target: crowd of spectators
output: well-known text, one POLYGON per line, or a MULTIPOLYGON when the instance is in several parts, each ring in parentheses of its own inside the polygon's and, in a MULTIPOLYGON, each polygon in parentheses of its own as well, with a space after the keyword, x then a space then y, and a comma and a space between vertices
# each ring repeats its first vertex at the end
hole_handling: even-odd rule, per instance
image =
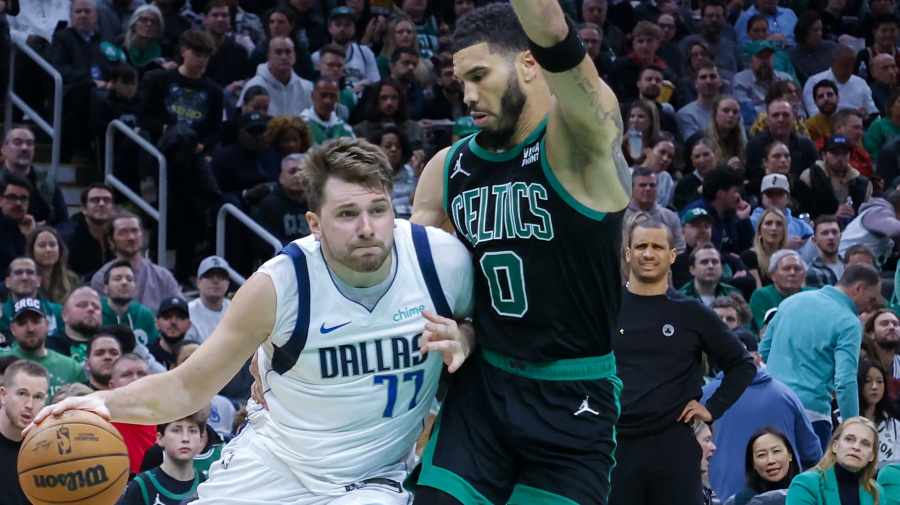
MULTIPOLYGON (((63 76, 62 158, 91 168, 79 211, 70 216, 60 184, 35 166, 36 130, 21 125, 11 129, 3 141, 0 174, 0 277, 4 287, 0 327, 8 354, 35 359, 48 369, 49 395, 74 380, 102 390, 178 364, 182 350, 205 341, 228 305, 229 273, 249 274, 267 252, 240 228, 229 224, 228 260, 211 254, 214 218, 222 203, 235 204, 285 244, 308 234, 306 197, 298 173, 306 150, 336 137, 364 137, 382 148, 394 169, 394 206, 398 217, 409 217, 418 176, 432 153, 477 130, 467 110, 450 51, 454 21, 484 1, 395 0, 395 7, 382 12, 361 0, 32 0, 0 4, 9 9, 0 30, 44 56, 63 76), (155 224, 127 211, 115 190, 101 181, 107 125, 120 119, 166 155, 168 187, 158 187, 156 163, 118 135, 112 157, 114 175, 153 204, 167 190, 174 266, 147 254, 155 224), (200 296, 188 303, 183 293, 196 289, 200 296)), ((633 169, 633 199, 625 213, 625 238, 635 222, 648 218, 668 226, 677 254, 671 269, 671 287, 715 310, 756 359, 758 375, 739 401, 711 426, 697 426, 711 503, 734 496, 738 505, 759 494, 786 488, 796 476, 816 465, 822 476, 843 467, 843 447, 831 436, 846 431, 862 441, 870 424, 877 429, 877 467, 899 461, 900 305, 893 295, 900 227, 900 3, 884 0, 647 0, 641 1, 563 0, 600 75, 616 92, 623 113, 622 151, 633 169)), ((48 83, 25 57, 16 63, 15 90, 38 111, 48 111, 48 83)), ((234 418, 233 405, 246 400, 248 377, 240 375, 223 392, 213 411, 234 418)), ((124 427, 130 447, 143 447, 156 433, 124 427)), ((715 362, 707 362, 707 398, 720 385, 715 362)))
MULTIPOLYGON (((743 342, 758 364, 757 376, 740 400, 709 428, 696 428, 708 490, 706 503, 728 500, 741 505, 764 493, 772 503, 788 503, 842 503, 824 498, 803 501, 821 478, 855 476, 864 497, 882 489, 868 482, 879 468, 897 462, 897 389, 900 385, 896 297, 892 298, 897 259, 895 240, 900 237, 900 198, 897 157, 900 135, 897 75, 899 5, 890 1, 836 2, 757 0, 753 2, 698 1, 615 2, 583 0, 581 34, 600 74, 615 90, 623 112, 623 153, 632 166, 633 198, 625 215, 626 239, 634 223, 648 218, 668 226, 678 255, 672 266, 672 287, 714 309, 743 342), (840 440, 847 429, 872 466, 848 464, 840 440)), ((719 375, 704 390, 704 402, 722 382, 714 363, 704 361, 708 377, 719 375)))
MULTIPOLYGON (((34 2, 10 2, 5 19, 9 36, 2 51, 9 51, 9 40, 29 45, 61 73, 63 82, 61 160, 88 167, 78 177, 100 183, 106 154, 106 130, 111 120, 120 120, 156 146, 167 159, 168 187, 159 189, 156 161, 118 133, 113 152, 113 173, 137 194, 155 204, 161 191, 167 191, 170 220, 167 241, 175 252, 173 274, 180 284, 188 287, 200 260, 212 252, 215 214, 224 202, 260 218, 271 233, 285 242, 308 232, 304 221, 305 199, 301 188, 285 188, 290 157, 328 140, 343 137, 363 137, 383 146, 397 172, 398 214, 408 217, 416 182, 425 162, 434 152, 476 129, 463 102, 460 83, 454 76, 449 43, 455 19, 474 8, 474 0, 448 2, 404 1, 392 9, 369 8, 368 2, 291 0, 240 2, 236 0, 41 0, 34 2)), ((98 204, 84 196, 83 212, 70 219, 61 188, 40 169, 33 169, 37 139, 33 128, 17 127, 4 139, 2 178, 11 173, 31 182, 24 216, 14 199, 3 223, 0 272, 4 277, 9 261, 24 253, 24 239, 31 235, 30 224, 54 226, 71 253, 67 264, 85 283, 113 255, 102 228, 119 199, 98 204)), ((27 57, 17 59, 14 90, 41 115, 49 116, 52 83, 27 57)), ((236 269, 247 276, 263 256, 259 248, 228 247, 236 269)), ((243 244, 249 239, 241 228, 228 226, 231 243, 243 244)))

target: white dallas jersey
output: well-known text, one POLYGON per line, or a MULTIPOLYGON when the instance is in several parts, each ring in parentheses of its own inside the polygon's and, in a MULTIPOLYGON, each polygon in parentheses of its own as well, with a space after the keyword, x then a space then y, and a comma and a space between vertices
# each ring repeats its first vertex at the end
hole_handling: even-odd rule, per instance
MULTIPOLYGON (((435 351, 422 356, 417 349, 427 320, 421 314, 424 309, 436 311, 413 242, 410 223, 398 219, 394 230, 396 275, 372 311, 344 296, 335 285, 320 250, 320 244, 312 235, 295 241, 306 260, 310 290, 308 325, 303 323, 297 275, 291 255, 280 254, 263 265, 259 270, 272 278, 277 294, 277 314, 273 333, 259 349, 259 363, 268 412, 251 415, 251 421, 269 450, 283 460, 306 487, 317 494, 343 490, 346 485, 377 476, 388 468, 394 469, 408 461, 436 392, 442 365, 441 355, 435 351), (291 339, 300 314, 301 330, 291 339)), ((454 237, 438 229, 418 227, 426 230, 443 296, 454 318, 468 317, 472 309, 473 272, 470 256, 464 246, 454 237)))

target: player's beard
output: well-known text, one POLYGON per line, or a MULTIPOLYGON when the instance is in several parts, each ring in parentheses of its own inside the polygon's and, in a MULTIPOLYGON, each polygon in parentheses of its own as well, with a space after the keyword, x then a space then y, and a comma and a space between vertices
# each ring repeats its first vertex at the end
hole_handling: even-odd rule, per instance
POLYGON ((497 120, 497 126, 493 128, 484 128, 477 137, 479 144, 488 149, 499 149, 509 147, 508 143, 514 134, 520 116, 526 102, 526 98, 519 84, 516 73, 513 69, 508 80, 507 90, 501 99, 501 110, 497 120))

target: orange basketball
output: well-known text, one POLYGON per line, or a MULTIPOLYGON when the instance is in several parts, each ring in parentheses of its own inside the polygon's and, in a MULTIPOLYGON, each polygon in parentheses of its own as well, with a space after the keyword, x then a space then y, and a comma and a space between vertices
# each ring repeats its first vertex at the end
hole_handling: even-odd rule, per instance
POLYGON ((108 422, 94 413, 78 410, 70 410, 58 417, 50 417, 33 429, 23 441, 17 461, 20 484, 25 494, 34 505, 51 505, 68 504, 113 505, 121 495, 127 483, 129 472, 129 460, 126 446, 117 430, 108 422))

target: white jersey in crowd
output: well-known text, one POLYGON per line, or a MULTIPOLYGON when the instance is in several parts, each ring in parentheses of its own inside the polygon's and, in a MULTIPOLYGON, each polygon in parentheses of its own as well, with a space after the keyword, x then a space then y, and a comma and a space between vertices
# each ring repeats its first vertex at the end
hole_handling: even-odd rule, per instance
MULTIPOLYGON (((360 80, 367 80, 372 84, 378 82, 381 78, 377 65, 376 57, 370 47, 366 45, 361 45, 355 42, 351 42, 346 49, 346 56, 343 70, 345 81, 345 86, 352 89, 360 80)), ((314 65, 318 64, 321 55, 321 51, 316 51, 311 55, 311 59, 314 65)))
POLYGON ((881 422, 878 428, 878 439, 879 445, 878 449, 877 468, 880 468, 888 464, 895 464, 900 462, 900 420, 892 417, 881 422))
MULTIPOLYGON (((308 322, 298 334, 306 340, 290 340, 298 319, 298 279, 291 256, 281 253, 258 270, 272 277, 277 295, 277 315, 273 333, 259 350, 259 363, 268 410, 251 415, 251 425, 264 447, 283 462, 307 489, 315 493, 343 492, 348 484, 383 475, 383 471, 407 464, 435 394, 442 366, 441 354, 434 352, 421 356, 417 348, 427 320, 421 314, 424 309, 435 310, 413 243, 410 223, 397 219, 395 228, 394 273, 387 290, 371 310, 345 296, 337 287, 320 251, 320 243, 312 236, 295 241, 307 260, 310 290, 308 322), (295 344, 302 345, 292 353, 289 349, 295 344)), ((426 228, 441 288, 454 318, 468 317, 472 309, 473 270, 469 253, 457 239, 439 229, 426 228)))

